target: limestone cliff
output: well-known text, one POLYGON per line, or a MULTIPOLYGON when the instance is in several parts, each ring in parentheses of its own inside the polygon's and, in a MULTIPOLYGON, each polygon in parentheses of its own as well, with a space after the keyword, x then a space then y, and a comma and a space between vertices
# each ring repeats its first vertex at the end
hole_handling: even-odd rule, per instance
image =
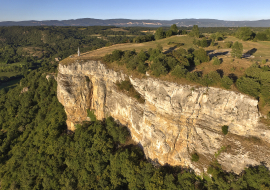
POLYGON ((115 83, 128 77, 121 73, 108 69, 99 61, 77 61, 68 65, 59 64, 57 80, 58 84, 57 95, 60 102, 64 105, 67 116, 67 123, 69 130, 75 130, 75 124, 87 120, 91 120, 87 116, 87 109, 94 110, 98 119, 102 119, 108 116, 112 116, 130 129, 132 138, 141 145, 147 157, 162 164, 179 165, 193 168, 196 172, 201 173, 206 170, 211 161, 216 157, 225 170, 239 173, 248 165, 257 165, 264 161, 269 168, 270 160, 270 148, 269 143, 270 133, 269 128, 259 123, 260 114, 257 107, 258 101, 239 93, 215 88, 184 86, 147 77, 143 79, 129 78, 134 87, 146 100, 144 104, 139 103, 135 99, 124 94, 117 90, 115 83), (195 152, 199 153, 200 159, 198 162, 191 162, 191 155, 195 152), (221 128, 224 124, 229 126, 229 133, 224 137, 221 128), (222 147, 227 147, 226 151, 220 152, 222 147))

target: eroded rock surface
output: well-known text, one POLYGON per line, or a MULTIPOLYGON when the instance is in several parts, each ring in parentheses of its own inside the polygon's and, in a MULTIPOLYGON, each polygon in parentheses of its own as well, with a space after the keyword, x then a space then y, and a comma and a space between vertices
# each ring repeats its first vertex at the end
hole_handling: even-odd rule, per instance
POLYGON ((187 85, 185 86, 158 80, 149 77, 142 79, 129 78, 135 88, 146 100, 144 104, 139 103, 135 99, 124 94, 118 91, 115 85, 116 81, 121 81, 128 77, 121 73, 108 69, 99 61, 89 61, 83 62, 77 61, 67 66, 60 64, 57 78, 58 84, 57 94, 60 102, 64 105, 67 116, 67 123, 69 130, 75 130, 75 124, 87 120, 91 120, 87 116, 87 109, 94 110, 98 120, 106 117, 111 116, 118 120, 129 128, 133 139, 142 146, 146 156, 162 164, 179 165, 193 168, 196 172, 201 173, 205 171, 211 162, 216 157, 225 170, 239 173, 248 165, 257 165, 264 161, 269 168, 270 160, 270 148, 269 143, 270 133, 269 128, 259 123, 260 114, 257 107, 258 101, 240 93, 214 88, 201 87, 197 88, 187 85), (195 152, 199 153, 200 158, 199 162, 191 162, 191 155, 195 152), (221 128, 224 124, 229 126, 229 133, 224 137, 221 128), (219 151, 225 147, 227 151, 219 151))

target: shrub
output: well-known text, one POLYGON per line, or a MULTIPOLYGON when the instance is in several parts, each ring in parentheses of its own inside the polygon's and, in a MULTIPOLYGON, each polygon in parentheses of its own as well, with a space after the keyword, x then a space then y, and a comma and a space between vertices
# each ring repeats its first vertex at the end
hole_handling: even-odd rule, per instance
POLYGON ((219 41, 224 40, 224 38, 223 34, 222 34, 218 32, 216 34, 216 40, 219 41))
POLYGON ((233 44, 233 42, 232 41, 228 41, 225 43, 227 48, 231 48, 233 44))
POLYGON ((137 52, 128 50, 126 52, 125 50, 123 57, 122 55, 122 60, 126 62, 130 60, 131 58, 132 57, 137 54, 135 53, 137 52))
POLYGON ((212 174, 214 171, 214 167, 213 166, 209 166, 207 169, 207 173, 210 174, 212 174))
POLYGON ((162 27, 161 27, 157 29, 155 33, 155 40, 163 39, 165 36, 166 35, 165 32, 164 32, 162 27))
MULTIPOLYGON (((261 83, 261 90, 260 88, 261 92, 261 96, 265 102, 266 103, 268 103, 269 105, 270 101, 270 89, 269 91, 270 87, 270 81, 264 81, 262 82, 261 83)), ((268 73, 269 77, 270 77, 270 76, 268 73)), ((265 74, 267 74, 266 72, 265 74)))
POLYGON ((205 62, 209 61, 209 56, 208 56, 206 51, 204 49, 200 48, 200 49, 194 51, 193 53, 196 58, 200 60, 200 62, 205 62))
POLYGON ((157 47, 156 47, 161 53, 163 50, 163 46, 161 44, 157 44, 157 47))
POLYGON ((208 76, 212 82, 213 83, 217 83, 221 81, 221 79, 220 75, 217 71, 213 71, 209 73, 208 72, 208 76))
POLYGON ((199 160, 199 155, 197 153, 193 153, 192 156, 191 161, 196 162, 199 160))
POLYGON ((213 34, 212 33, 210 37, 211 39, 219 41, 224 39, 224 38, 223 34, 222 34, 218 32, 217 32, 213 34))
POLYGON ((124 54, 124 52, 120 50, 115 50, 111 53, 113 54, 107 54, 103 57, 103 61, 110 63, 110 62, 119 61, 122 57, 124 54))
POLYGON ((148 65, 144 63, 139 63, 138 68, 137 66, 138 72, 145 74, 148 68, 148 65))
POLYGON ((141 97, 141 96, 135 89, 131 83, 129 79, 128 79, 126 80, 125 80, 121 82, 117 81, 116 84, 119 90, 122 91, 128 95, 137 99, 139 101, 137 102, 144 103, 145 101, 143 97, 141 97))
POLYGON ((151 61, 152 61, 157 57, 162 54, 160 50, 159 49, 155 49, 149 48, 148 53, 150 56, 148 60, 151 61))
POLYGON ((146 54, 142 49, 138 55, 137 54, 137 59, 142 62, 145 62, 148 58, 147 52, 146 54))
POLYGON ((233 84, 233 80, 228 77, 229 76, 226 76, 221 79, 221 84, 224 88, 229 89, 232 84, 233 84))
POLYGON ((253 39, 254 34, 249 27, 240 27, 236 33, 235 34, 236 37, 243 40, 243 41, 247 41, 248 40, 253 39))
POLYGON ((125 53, 123 51, 119 50, 115 50, 112 52, 111 59, 112 63, 114 61, 118 61, 123 57, 121 56, 125 53))
POLYGON ((194 64, 197 66, 201 64, 201 62, 196 56, 194 59, 194 64))
POLYGON ((87 115, 91 120, 92 121, 96 121, 96 117, 94 113, 94 110, 91 110, 91 112, 88 108, 87 111, 87 115))
POLYGON ((179 48, 178 50, 174 50, 172 53, 175 58, 177 58, 181 56, 185 56, 187 53, 187 51, 183 48, 179 48))
POLYGON ((158 76, 162 75, 166 75, 168 73, 169 69, 169 65, 167 63, 167 59, 166 55, 162 54, 158 55, 160 56, 155 57, 153 61, 155 63, 151 64, 151 68, 150 68, 153 72, 154 75, 158 77, 158 76))
POLYGON ((137 67, 139 63, 137 62, 135 58, 134 58, 130 60, 126 63, 126 68, 130 70, 135 70, 137 67))
POLYGON ((116 84, 118 86, 120 90, 122 90, 131 91, 129 90, 133 87, 130 81, 131 80, 124 80, 126 81, 122 81, 121 84, 118 80, 116 84))
POLYGON ((206 75, 204 75, 204 76, 200 82, 202 82, 200 83, 206 86, 210 86, 209 85, 215 84, 221 81, 221 79, 220 74, 215 71, 213 71, 211 72, 206 75))
POLYGON ((193 72, 193 73, 188 72, 186 76, 186 79, 193 82, 198 82, 200 80, 201 74, 197 72, 193 72))
POLYGON ((216 57, 213 57, 213 65, 220 65, 221 61, 216 57))
POLYGON ((172 30, 168 30, 167 32, 166 30, 166 37, 169 37, 173 35, 173 34, 172 30))
POLYGON ((89 77, 87 76, 85 76, 87 83, 91 82, 90 81, 89 77))
POLYGON ((228 127, 229 126, 226 125, 222 126, 222 131, 224 135, 227 135, 228 133, 228 127))
POLYGON ((263 72, 264 71, 255 64, 252 65, 252 66, 247 69, 246 69, 245 73, 247 77, 248 76, 250 78, 256 79, 258 81, 260 79, 263 72))
POLYGON ((232 46, 231 55, 233 57, 241 58, 242 56, 243 50, 243 46, 241 42, 240 44, 237 40, 232 46))
POLYGON ((157 77, 161 75, 166 75, 168 72, 166 68, 166 67, 163 66, 161 62, 155 62, 157 63, 153 63, 151 66, 151 69, 154 75, 157 77))
POLYGON ((266 64, 267 60, 265 58, 263 61, 262 59, 262 64, 266 64))
POLYGON ((189 60, 185 57, 181 56, 178 58, 178 60, 180 63, 180 65, 185 66, 190 66, 189 60))
POLYGON ((260 90, 260 83, 256 82, 256 80, 254 79, 249 78, 245 77, 243 77, 239 78, 236 82, 236 85, 238 89, 242 92, 250 95, 256 98, 260 97, 259 96, 260 90))
POLYGON ((107 54, 103 57, 103 61, 107 62, 108 63, 112 62, 111 59, 112 61, 111 57, 111 54, 107 54))
POLYGON ((193 48, 189 48, 187 51, 188 53, 193 54, 193 52, 196 50, 193 48))
POLYGON ((178 63, 178 60, 173 57, 167 57, 166 59, 167 63, 170 68, 170 70, 173 70, 178 63))
POLYGON ((268 40, 267 35, 265 32, 259 32, 256 34, 256 38, 261 41, 265 41, 268 40))
POLYGON ((203 38, 200 42, 200 46, 203 47, 208 47, 208 43, 206 39, 207 38, 203 38))
POLYGON ((178 77, 179 78, 185 78, 186 75, 188 71, 183 66, 177 65, 174 69, 171 74, 174 76, 178 77))

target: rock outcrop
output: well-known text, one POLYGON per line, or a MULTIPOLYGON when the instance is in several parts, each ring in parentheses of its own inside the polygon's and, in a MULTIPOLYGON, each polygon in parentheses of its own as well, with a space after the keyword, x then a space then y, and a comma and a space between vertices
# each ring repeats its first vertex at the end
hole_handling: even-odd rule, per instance
POLYGON ((22 94, 29 91, 29 88, 28 87, 24 87, 21 91, 21 95, 22 94))
POLYGON ((145 103, 141 104, 134 99, 118 91, 115 85, 116 81, 123 81, 127 76, 122 73, 108 69, 99 61, 77 61, 68 65, 59 65, 57 78, 58 84, 57 94, 60 102, 64 105, 67 116, 67 123, 69 130, 75 130, 75 124, 80 123, 86 120, 91 120, 87 116, 87 109, 94 110, 97 119, 102 119, 106 117, 111 116, 118 120, 129 128, 132 138, 141 145, 147 157, 162 164, 179 165, 185 167, 191 167, 198 173, 205 172, 210 163, 216 158, 225 170, 239 173, 248 165, 257 165, 263 162, 269 167, 270 161, 270 144, 269 146, 270 133, 269 128, 259 123, 260 114, 257 107, 258 101, 240 93, 214 88, 185 86, 159 80, 148 77, 141 79, 129 77, 131 82, 136 90, 145 98, 145 103), (191 162, 191 155, 196 152, 200 158, 198 162, 191 162), (225 136, 221 129, 223 125, 229 125, 229 133, 225 136))

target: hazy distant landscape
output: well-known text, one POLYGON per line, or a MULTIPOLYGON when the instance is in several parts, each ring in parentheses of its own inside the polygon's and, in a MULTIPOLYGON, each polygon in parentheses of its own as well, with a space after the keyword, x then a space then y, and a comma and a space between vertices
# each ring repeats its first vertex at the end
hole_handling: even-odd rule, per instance
POLYGON ((194 25, 198 25, 200 27, 241 27, 245 26, 254 27, 270 27, 270 19, 266 20, 248 21, 231 21, 212 19, 185 19, 163 20, 143 20, 121 19, 104 19, 84 18, 79 19, 65 20, 48 20, 38 21, 34 20, 24 21, 12 22, 14 21, 8 21, 0 22, 0 26, 45 26, 43 25, 52 26, 125 26, 123 27, 132 26, 148 26, 152 27, 169 26, 176 23, 177 26, 190 27, 194 25))

